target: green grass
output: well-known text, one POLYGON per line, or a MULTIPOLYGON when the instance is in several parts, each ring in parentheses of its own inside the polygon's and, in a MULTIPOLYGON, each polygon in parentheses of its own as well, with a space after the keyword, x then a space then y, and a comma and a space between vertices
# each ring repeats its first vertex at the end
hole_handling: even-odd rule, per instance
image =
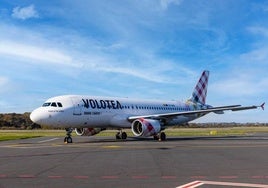
MULTIPOLYGON (((250 134, 259 133, 268 133, 268 127, 235 127, 233 128, 173 128, 175 129, 171 128, 165 130, 166 135, 169 136, 237 136, 241 135, 241 136, 250 134)), ((54 136, 60 136, 64 137, 66 133, 65 134, 65 130, 0 130, 0 141, 12 140, 19 139, 23 139, 39 137, 54 136)), ((115 136, 117 130, 108 130, 102 132, 97 135, 99 136, 115 136)), ((125 132, 127 132, 128 136, 134 136, 130 129, 126 129, 125 132)), ((73 136, 77 136, 76 135, 73 131, 73 136)))
POLYGON ((268 127, 234 127, 232 128, 182 128, 172 129, 168 129, 165 131, 168 136, 229 136, 242 135, 240 136, 258 133, 268 133, 268 127))
POLYGON ((65 135, 65 131, 63 130, 0 130, 0 141, 14 140, 19 139, 23 139, 39 137, 52 136, 63 136, 65 135))

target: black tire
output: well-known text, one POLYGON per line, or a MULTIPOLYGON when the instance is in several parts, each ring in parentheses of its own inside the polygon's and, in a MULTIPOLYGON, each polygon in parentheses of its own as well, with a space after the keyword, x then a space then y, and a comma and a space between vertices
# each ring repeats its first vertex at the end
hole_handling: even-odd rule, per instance
POLYGON ((71 137, 67 137, 66 139, 67 143, 72 143, 72 138, 71 137))
POLYGON ((121 139, 119 131, 117 134, 116 132, 116 137, 117 141, 119 139, 121 139))
POLYGON ((163 132, 161 132, 160 135, 160 141, 166 141, 166 134, 163 132))
POLYGON ((126 132, 122 132, 121 137, 122 140, 126 140, 127 138, 127 133, 126 132))

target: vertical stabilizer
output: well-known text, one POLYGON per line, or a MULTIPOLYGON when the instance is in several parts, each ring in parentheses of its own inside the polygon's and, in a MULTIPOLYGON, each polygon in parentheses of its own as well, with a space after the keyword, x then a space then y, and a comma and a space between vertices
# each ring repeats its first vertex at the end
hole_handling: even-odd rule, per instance
POLYGON ((198 82, 195 87, 194 92, 193 90, 192 96, 190 100, 191 101, 195 103, 207 104, 206 103, 207 89, 208 85, 209 71, 204 70, 198 82))

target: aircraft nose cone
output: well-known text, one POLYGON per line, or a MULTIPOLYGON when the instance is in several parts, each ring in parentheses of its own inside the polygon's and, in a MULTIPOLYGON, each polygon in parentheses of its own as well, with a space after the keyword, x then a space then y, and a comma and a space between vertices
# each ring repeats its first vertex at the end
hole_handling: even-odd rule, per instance
POLYGON ((39 109, 37 109, 33 111, 30 115, 30 117, 31 121, 37 124, 41 124, 42 122, 42 115, 39 109))

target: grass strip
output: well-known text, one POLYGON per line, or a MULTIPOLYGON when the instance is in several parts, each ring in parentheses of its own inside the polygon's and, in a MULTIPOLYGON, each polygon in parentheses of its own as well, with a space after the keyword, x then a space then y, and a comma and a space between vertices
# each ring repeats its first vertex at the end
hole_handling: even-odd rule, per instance
MULTIPOLYGON (((268 127, 235 127, 233 128, 170 128, 165 130, 166 135, 169 136, 240 136, 259 133, 268 133, 268 127)), ((63 137, 66 135, 65 130, 0 130, 0 141, 12 140, 19 139, 23 139, 39 137, 53 136, 58 137, 63 137)), ((117 132, 117 130, 108 130, 104 131, 100 132, 102 133, 97 134, 97 136, 114 136, 117 132)), ((134 136, 131 130, 132 129, 127 129, 123 130, 129 135, 127 136, 134 136)), ((73 132, 72 136, 76 136, 77 135, 73 132)))

